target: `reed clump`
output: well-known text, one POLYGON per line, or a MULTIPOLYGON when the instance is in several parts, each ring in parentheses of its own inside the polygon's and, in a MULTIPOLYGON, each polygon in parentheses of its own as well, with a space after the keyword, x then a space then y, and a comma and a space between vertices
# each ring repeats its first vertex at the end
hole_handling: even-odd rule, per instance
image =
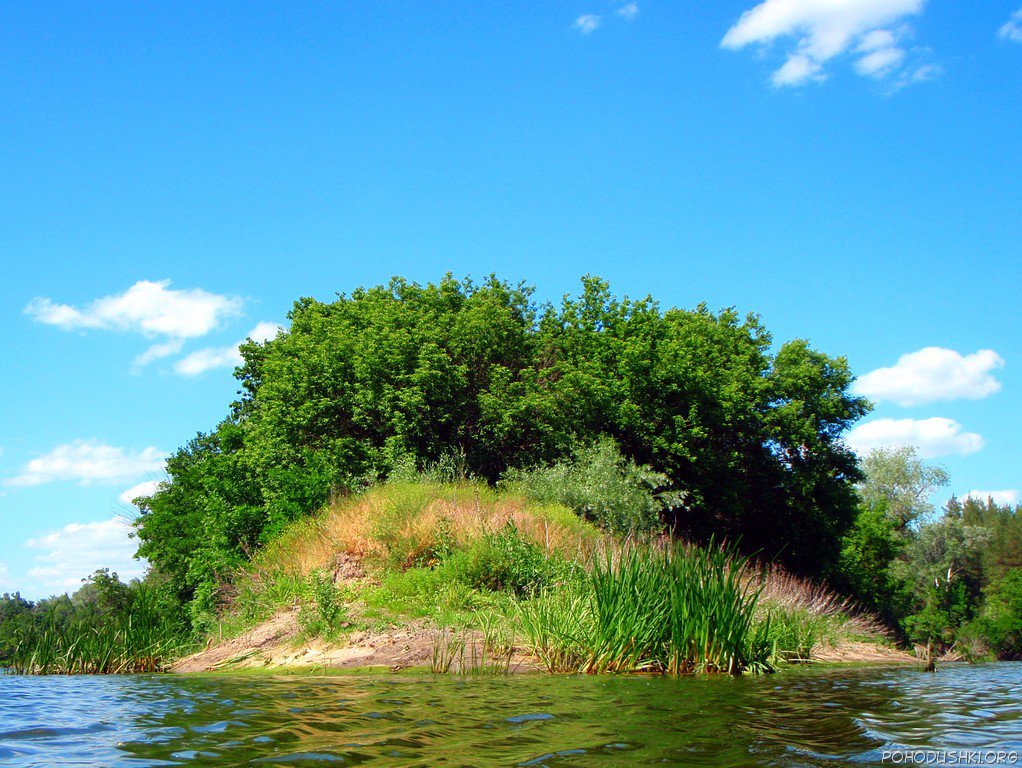
POLYGON ((732 548, 711 543, 705 548, 665 542, 653 544, 629 544, 596 560, 591 570, 573 583, 549 590, 518 606, 518 621, 525 644, 550 671, 596 673, 657 672, 677 675, 696 672, 737 674, 770 670, 769 621, 756 622, 759 593, 743 576, 747 561, 732 548))
POLYGON ((431 669, 433 673, 471 675, 510 675, 516 667, 512 666, 514 659, 515 640, 513 632, 509 634, 500 617, 490 613, 480 615, 480 629, 476 631, 464 631, 443 630, 434 638, 431 669))
POLYGON ((120 616, 99 620, 92 618, 77 619, 63 625, 53 622, 39 626, 30 626, 20 633, 9 662, 11 672, 18 674, 97 674, 150 673, 164 670, 184 649, 185 641, 180 627, 168 621, 155 593, 143 588, 135 595, 130 610, 120 616))

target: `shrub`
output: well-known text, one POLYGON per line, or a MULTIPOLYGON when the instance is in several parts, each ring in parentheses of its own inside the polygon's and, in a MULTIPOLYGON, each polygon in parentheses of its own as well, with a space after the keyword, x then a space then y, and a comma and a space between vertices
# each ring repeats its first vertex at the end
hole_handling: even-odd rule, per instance
POLYGON ((307 634, 327 636, 337 633, 347 615, 347 608, 338 589, 329 574, 315 571, 308 580, 313 600, 312 608, 304 607, 300 619, 307 634))
POLYGON ((486 534, 471 544, 466 551, 453 554, 450 558, 446 569, 459 580, 474 588, 496 591, 505 590, 521 595, 529 594, 543 586, 551 576, 551 566, 543 551, 539 546, 524 538, 513 521, 509 521, 501 531, 486 534))
POLYGON ((523 471, 513 470, 505 474, 504 485, 538 502, 563 504, 606 530, 619 534, 629 534, 653 530, 660 523, 660 512, 680 502, 680 495, 662 493, 669 483, 667 476, 625 458, 616 442, 608 437, 603 437, 591 445, 576 450, 571 459, 548 466, 523 471))

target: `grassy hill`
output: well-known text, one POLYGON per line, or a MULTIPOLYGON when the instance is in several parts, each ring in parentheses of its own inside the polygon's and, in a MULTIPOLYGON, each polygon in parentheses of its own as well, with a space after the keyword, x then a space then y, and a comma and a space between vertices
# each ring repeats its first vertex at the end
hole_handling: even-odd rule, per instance
POLYGON ((885 646, 885 628, 828 590, 779 571, 757 567, 727 547, 698 548, 649 537, 639 539, 609 536, 561 505, 540 503, 475 482, 443 483, 390 482, 333 502, 316 515, 292 524, 258 553, 219 596, 223 609, 204 654, 223 646, 236 653, 212 653, 206 667, 289 663, 308 661, 327 664, 350 657, 336 651, 347 646, 392 645, 395 631, 409 651, 409 658, 437 669, 508 668, 512 661, 555 671, 765 671, 783 663, 810 660, 816 652, 854 642, 885 646), (242 640, 262 631, 261 650, 242 640))

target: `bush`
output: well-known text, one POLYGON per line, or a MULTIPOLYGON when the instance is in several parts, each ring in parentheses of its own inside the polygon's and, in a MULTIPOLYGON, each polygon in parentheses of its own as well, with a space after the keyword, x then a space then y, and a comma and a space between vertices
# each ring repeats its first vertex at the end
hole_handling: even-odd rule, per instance
POLYGON ((304 608, 300 617, 303 627, 308 634, 315 635, 329 636, 337 632, 347 616, 347 609, 341 594, 328 573, 316 572, 310 576, 308 581, 313 599, 313 609, 304 608))
POLYGON ((660 512, 680 502, 680 494, 668 494, 661 492, 670 484, 667 476, 625 458, 616 442, 606 436, 591 445, 576 450, 571 459, 548 466, 523 471, 513 470, 505 474, 504 485, 538 502, 563 504, 606 530, 618 534, 631 534, 653 530, 660 524, 660 512))
POLYGON ((509 591, 519 595, 532 593, 547 583, 552 573, 551 564, 540 547, 523 537, 515 524, 509 521, 501 531, 494 533, 486 533, 465 551, 453 554, 445 565, 445 570, 449 572, 458 580, 474 588, 495 591, 509 591))

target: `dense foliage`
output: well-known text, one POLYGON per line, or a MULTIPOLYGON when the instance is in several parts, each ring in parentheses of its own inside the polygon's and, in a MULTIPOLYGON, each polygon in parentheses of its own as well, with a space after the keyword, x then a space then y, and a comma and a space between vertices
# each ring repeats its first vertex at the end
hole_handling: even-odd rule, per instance
MULTIPOLYGON (((525 537, 511 524, 471 537, 428 503, 439 484, 472 477, 475 483, 443 486, 492 495, 494 486, 589 528, 624 537, 670 532, 699 543, 717 538, 796 573, 824 580, 879 615, 904 640, 1009 658, 1022 654, 1022 508, 953 497, 938 515, 929 501, 949 476, 908 449, 875 451, 858 462, 841 438, 870 405, 849 393, 852 377, 847 364, 796 341, 777 346, 755 316, 741 318, 733 311, 661 309, 653 299, 616 299, 601 279, 584 278, 581 295, 538 306, 529 287, 489 279, 478 285, 448 278, 423 286, 395 278, 386 286, 358 290, 328 303, 302 298, 290 312, 290 327, 268 342, 243 344, 239 398, 215 430, 198 435, 167 460, 168 479, 153 496, 139 500, 139 552, 152 566, 144 584, 126 585, 99 571, 75 594, 32 603, 13 595, 0 599, 0 665, 29 637, 52 639, 126 628, 127 618, 156 604, 171 618, 167 636, 209 631, 229 603, 253 620, 289 596, 317 606, 305 619, 335 632, 346 612, 325 573, 279 571, 270 581, 238 578, 263 553, 284 554, 294 530, 317 530, 317 512, 343 496, 389 479, 365 503, 383 505, 337 523, 361 557, 384 557, 382 595, 447 594, 453 604, 485 591, 525 598, 561 581, 574 565, 551 565, 549 524, 525 537)), ((766 641, 804 658, 819 631, 793 613, 772 623, 766 641)), ((536 604, 556 609, 567 592, 536 604)))
MULTIPOLYGON (((460 474, 495 482, 513 472, 560 465, 603 439, 616 442, 624 467, 636 468, 628 482, 660 478, 673 503, 640 511, 641 528, 657 521, 699 541, 723 535, 803 573, 825 574, 837 558, 843 536, 856 515, 857 461, 840 439, 844 430, 867 411, 868 403, 848 393, 852 377, 845 360, 816 352, 804 341, 789 342, 771 353, 771 338, 755 316, 741 318, 733 311, 661 309, 653 300, 616 299, 602 280, 585 277, 581 296, 537 307, 530 288, 490 279, 478 285, 449 278, 422 286, 396 278, 387 285, 340 295, 331 304, 302 298, 290 313, 290 327, 268 343, 242 345, 241 397, 214 432, 199 435, 168 460, 169 482, 142 505, 139 552, 199 618, 216 609, 218 587, 255 550, 292 521, 312 512, 329 500, 408 466, 455 465, 460 474)), ((588 513, 615 529, 628 527, 617 509, 599 508, 588 513)))

